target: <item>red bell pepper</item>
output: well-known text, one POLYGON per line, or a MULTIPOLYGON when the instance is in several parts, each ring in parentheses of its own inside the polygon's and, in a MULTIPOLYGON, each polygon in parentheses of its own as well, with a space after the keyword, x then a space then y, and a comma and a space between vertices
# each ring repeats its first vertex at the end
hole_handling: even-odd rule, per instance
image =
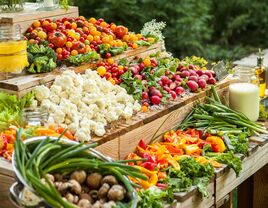
POLYGON ((157 165, 156 163, 149 162, 145 162, 141 164, 141 166, 151 171, 153 171, 157 165))
POLYGON ((167 185, 162 183, 157 183, 156 186, 162 190, 167 188, 167 185))
POLYGON ((138 146, 145 150, 147 146, 144 140, 145 139, 141 139, 138 144, 138 146))

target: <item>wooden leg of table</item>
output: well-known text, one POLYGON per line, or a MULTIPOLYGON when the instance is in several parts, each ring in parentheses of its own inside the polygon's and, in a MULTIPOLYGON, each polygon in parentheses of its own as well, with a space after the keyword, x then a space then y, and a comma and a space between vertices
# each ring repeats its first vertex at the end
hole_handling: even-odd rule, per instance
POLYGON ((257 172, 254 175, 254 185, 253 202, 253 207, 256 208, 263 208, 268 207, 268 164, 262 168, 257 172))
POLYGON ((238 187, 238 208, 253 208, 253 185, 254 179, 253 181, 253 176, 250 177, 240 185, 238 187))

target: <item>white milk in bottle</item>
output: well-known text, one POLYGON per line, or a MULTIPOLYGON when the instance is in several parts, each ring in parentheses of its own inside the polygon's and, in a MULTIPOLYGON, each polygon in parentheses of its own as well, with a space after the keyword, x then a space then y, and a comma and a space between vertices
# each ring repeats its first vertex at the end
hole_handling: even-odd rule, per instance
POLYGON ((238 76, 237 82, 236 83, 232 83, 229 87, 229 100, 230 108, 237 111, 242 113, 248 117, 251 121, 257 121, 259 116, 259 87, 258 82, 259 84, 257 77, 255 76, 254 69, 242 67, 239 67, 236 72, 238 76))

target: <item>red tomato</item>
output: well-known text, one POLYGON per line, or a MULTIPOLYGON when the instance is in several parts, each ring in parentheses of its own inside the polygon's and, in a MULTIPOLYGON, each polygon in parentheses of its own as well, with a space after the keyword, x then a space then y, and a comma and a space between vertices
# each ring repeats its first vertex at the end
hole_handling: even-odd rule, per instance
POLYGON ((73 43, 72 49, 77 50, 79 54, 87 52, 86 51, 86 49, 85 44, 79 41, 77 41, 73 43))
POLYGON ((128 28, 127 28, 123 26, 117 26, 115 30, 115 35, 119 38, 121 38, 128 33, 128 28))
POLYGON ((52 33, 51 32, 48 36, 48 39, 49 43, 53 43, 56 47, 63 47, 67 41, 67 37, 62 33, 57 31, 52 33))

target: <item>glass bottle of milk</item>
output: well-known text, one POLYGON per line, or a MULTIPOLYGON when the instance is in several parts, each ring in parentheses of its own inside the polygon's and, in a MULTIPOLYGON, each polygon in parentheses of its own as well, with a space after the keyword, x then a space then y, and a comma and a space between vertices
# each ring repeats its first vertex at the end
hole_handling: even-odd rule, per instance
POLYGON ((257 121, 259 116, 259 81, 257 77, 255 75, 255 70, 251 68, 243 67, 237 67, 236 71, 235 72, 236 82, 231 84, 229 87, 229 102, 230 106, 232 109, 240 112, 247 116, 251 121, 257 121))

